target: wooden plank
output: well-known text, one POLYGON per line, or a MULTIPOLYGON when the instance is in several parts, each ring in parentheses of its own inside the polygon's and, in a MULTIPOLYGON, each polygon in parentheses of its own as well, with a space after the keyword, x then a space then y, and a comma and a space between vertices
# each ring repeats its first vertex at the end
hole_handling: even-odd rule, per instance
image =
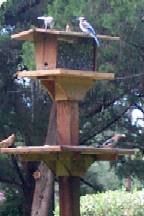
POLYGON ((55 35, 45 35, 41 33, 42 34, 35 34, 34 37, 35 54, 36 62, 36 69, 39 70, 45 70, 45 66, 48 70, 49 67, 51 69, 56 68, 57 58, 57 52, 58 44, 57 39, 55 35))
POLYGON ((91 71, 71 70, 67 69, 63 69, 57 68, 59 69, 47 70, 43 70, 31 71, 27 71, 17 72, 17 76, 20 77, 37 78, 44 80, 49 79, 47 80, 51 79, 53 80, 58 77, 66 77, 71 78, 73 77, 81 79, 84 78, 94 80, 112 80, 114 79, 114 75, 115 74, 111 73, 95 72, 91 71))
POLYGON ((59 136, 59 144, 62 143, 64 144, 62 145, 78 145, 79 135, 79 111, 78 104, 77 102, 65 101, 61 101, 56 103, 57 115, 57 132, 59 136))
MULTIPOLYGON (((12 39, 21 40, 26 40, 33 41, 34 39, 34 34, 37 33, 41 33, 51 35, 56 35, 59 39, 59 36, 61 40, 63 38, 61 37, 67 38, 71 38, 69 39, 76 38, 91 38, 91 36, 82 32, 70 32, 54 30, 55 29, 51 30, 48 29, 46 30, 42 28, 35 28, 33 29, 29 29, 29 30, 18 33, 11 36, 12 39)), ((118 41, 120 40, 120 37, 113 36, 107 35, 103 35, 97 34, 97 37, 101 39, 101 40, 105 40, 118 41)))
POLYGON ((80 150, 81 154, 86 154, 84 153, 89 154, 116 154, 114 153, 123 154, 134 154, 136 150, 137 149, 132 149, 116 148, 99 148, 84 146, 61 146, 61 150, 64 151, 68 151, 79 152, 80 150))
POLYGON ((65 146, 58 145, 54 146, 39 146, 35 147, 31 146, 27 147, 6 148, 2 148, 0 149, 0 153, 5 154, 36 154, 34 153, 41 154, 45 154, 61 152, 79 152, 82 154, 90 154, 94 155, 101 154, 116 154, 121 155, 130 154, 134 154, 136 151, 136 149, 130 149, 112 148, 98 148, 90 147, 82 146, 84 147, 76 146, 65 146))
POLYGON ((97 154, 95 157, 95 161, 109 161, 116 160, 118 158, 118 154, 116 153, 114 154, 97 154))

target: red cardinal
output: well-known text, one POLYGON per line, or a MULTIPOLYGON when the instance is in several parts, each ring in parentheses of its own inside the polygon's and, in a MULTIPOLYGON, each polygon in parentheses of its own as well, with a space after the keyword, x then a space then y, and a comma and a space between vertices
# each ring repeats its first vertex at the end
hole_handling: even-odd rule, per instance
POLYGON ((111 138, 105 141, 102 146, 104 148, 110 148, 115 147, 119 140, 126 137, 126 135, 124 134, 114 134, 111 138))
POLYGON ((13 134, 11 135, 7 138, 1 141, 0 144, 0 148, 6 148, 10 147, 14 144, 16 136, 14 135, 16 134, 13 134))

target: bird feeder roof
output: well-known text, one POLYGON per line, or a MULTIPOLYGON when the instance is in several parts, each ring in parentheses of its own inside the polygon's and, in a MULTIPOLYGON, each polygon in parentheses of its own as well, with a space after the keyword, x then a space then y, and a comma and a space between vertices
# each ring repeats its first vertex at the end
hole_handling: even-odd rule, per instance
MULTIPOLYGON (((41 28, 35 28, 31 29, 15 34, 11 36, 12 39, 23 40, 34 41, 35 36, 39 34, 45 34, 52 35, 56 36, 59 40, 68 40, 82 38, 91 38, 91 36, 82 32, 74 32, 72 31, 68 32, 64 31, 60 31, 53 29, 54 30, 46 29, 48 30, 41 28)), ((120 40, 120 37, 115 37, 107 35, 97 35, 97 37, 103 40, 107 40, 118 41, 120 40)))

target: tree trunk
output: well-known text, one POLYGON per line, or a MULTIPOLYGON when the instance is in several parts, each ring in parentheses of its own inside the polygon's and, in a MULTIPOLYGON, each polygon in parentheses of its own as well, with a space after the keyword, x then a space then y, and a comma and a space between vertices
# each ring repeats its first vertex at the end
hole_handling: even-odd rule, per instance
POLYGON ((125 181, 125 185, 126 191, 130 192, 131 191, 132 183, 131 176, 128 176, 125 181))
MULTIPOLYGON (((54 175, 48 168, 44 162, 41 162, 39 166, 37 174, 35 177, 36 182, 35 183, 35 189, 33 199, 32 207, 31 216, 52 216, 54 215, 53 210, 54 212, 54 175)), ((56 143, 57 134, 56 131, 56 107, 54 103, 52 106, 52 107, 49 120, 49 125, 46 139, 45 144, 50 145, 55 145, 56 143)))
POLYGON ((51 213, 51 206, 53 206, 53 202, 52 204, 51 200, 52 202, 54 184, 54 176, 52 172, 47 168, 47 165, 42 162, 40 163, 39 169, 40 175, 38 179, 36 179, 35 190, 33 200, 31 216, 52 216, 53 214, 53 210, 51 213))

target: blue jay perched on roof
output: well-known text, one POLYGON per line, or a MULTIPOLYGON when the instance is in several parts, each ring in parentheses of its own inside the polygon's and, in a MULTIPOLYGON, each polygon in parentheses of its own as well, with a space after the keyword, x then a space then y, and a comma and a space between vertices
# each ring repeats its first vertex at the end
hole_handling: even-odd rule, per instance
POLYGON ((78 18, 79 22, 79 26, 82 32, 86 33, 92 36, 95 40, 98 47, 100 46, 99 40, 97 39, 95 30, 93 28, 90 24, 91 23, 87 22, 88 21, 84 18, 86 17, 80 17, 78 18))
POLYGON ((52 29, 54 25, 54 20, 52 16, 39 16, 41 17, 37 17, 37 19, 45 21, 44 22, 44 26, 46 30, 49 26, 50 29, 52 29))

